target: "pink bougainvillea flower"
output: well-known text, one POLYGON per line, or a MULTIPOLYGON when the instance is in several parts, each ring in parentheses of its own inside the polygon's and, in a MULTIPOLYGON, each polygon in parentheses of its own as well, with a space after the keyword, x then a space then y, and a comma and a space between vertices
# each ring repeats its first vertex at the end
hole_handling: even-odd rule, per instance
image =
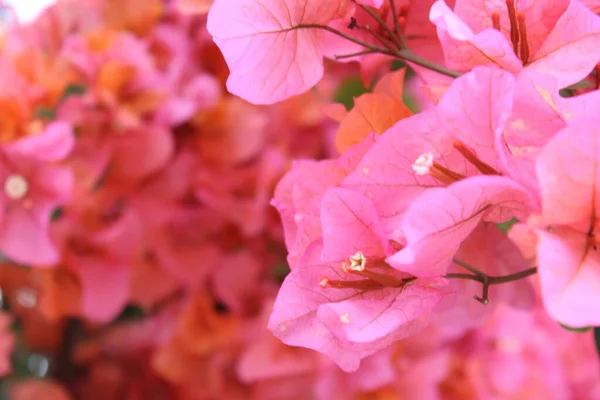
POLYGON ((307 349, 287 346, 272 335, 265 327, 272 309, 272 300, 268 299, 264 302, 263 309, 257 318, 250 321, 244 330, 245 347, 239 359, 237 366, 237 373, 241 381, 248 383, 296 376, 313 373, 318 369, 320 358, 318 354, 307 349))
POLYGON ((417 198, 409 207, 402 222, 401 229, 408 245, 385 261, 399 270, 421 277, 433 277, 445 275, 460 245, 471 233, 481 221, 505 222, 514 217, 522 219, 538 208, 533 196, 519 184, 505 177, 493 176, 476 176, 459 181, 445 188, 430 189, 417 198))
POLYGON ((472 149, 479 158, 502 173, 509 176, 534 192, 538 192, 538 181, 535 171, 535 160, 545 144, 571 121, 593 117, 596 109, 600 106, 600 95, 594 92, 564 99, 559 93, 560 86, 555 76, 528 70, 523 71, 514 79, 511 74, 493 67, 475 67, 472 72, 456 80, 439 102, 437 109, 452 130, 452 134, 472 149))
POLYGON ((306 91, 315 85, 322 77, 324 70, 323 63, 325 31, 314 27, 316 25, 329 25, 333 20, 343 17, 350 7, 350 1, 340 0, 323 2, 314 0, 290 1, 263 0, 259 1, 216 0, 208 14, 207 27, 223 54, 231 71, 226 85, 230 92, 256 104, 273 103, 306 91))
POLYGON ((443 289, 443 282, 433 281, 414 281, 404 287, 400 284, 399 275, 384 269, 381 273, 375 272, 376 267, 365 267, 364 276, 375 276, 384 283, 369 279, 364 279, 358 274, 344 272, 338 264, 320 261, 321 243, 315 242, 307 251, 301 262, 286 278, 278 295, 269 323, 269 329, 286 344, 314 349, 328 356, 345 371, 353 371, 358 368, 360 360, 421 329, 427 322, 431 310, 446 293, 443 289))
POLYGON ((444 392, 440 385, 448 374, 450 367, 450 355, 444 340, 431 325, 417 335, 399 341, 385 349, 366 358, 362 361, 358 370, 352 373, 345 373, 334 365, 327 365, 321 370, 315 386, 316 398, 320 400, 325 400, 333 398, 346 400, 357 399, 434 399, 444 392))
POLYGON ((386 388, 396 380, 396 367, 394 364, 395 358, 396 346, 391 346, 383 350, 365 358, 356 372, 346 373, 338 368, 335 364, 328 365, 321 370, 319 376, 315 385, 316 389, 316 398, 324 400, 333 397, 345 400, 355 398, 357 396, 371 394, 376 391, 386 388))
POLYGON ((249 312, 255 311, 256 305, 262 301, 261 297, 265 294, 263 285, 261 283, 261 274, 262 270, 261 260, 251 252, 242 250, 235 253, 228 254, 224 254, 221 259, 220 266, 214 273, 213 281, 215 296, 231 310, 236 313, 243 314, 249 312))
POLYGON ((124 307, 129 297, 132 269, 141 253, 141 231, 138 216, 125 207, 121 199, 109 195, 95 198, 90 197, 87 204, 83 200, 65 211, 66 215, 56 221, 53 232, 60 240, 62 247, 62 256, 61 267, 76 280, 80 290, 79 311, 76 315, 81 315, 94 321, 104 322, 112 320, 124 307))
POLYGON ((286 245, 288 249, 288 262, 291 268, 295 267, 307 247, 322 236, 319 217, 321 205, 321 196, 329 188, 338 186, 348 174, 358 164, 362 157, 377 139, 377 135, 370 135, 361 143, 349 149, 337 160, 312 161, 306 160, 296 161, 293 165, 291 171, 286 174, 277 185, 272 203, 279 211, 283 225, 286 245))
POLYGON ((0 153, 2 157, 0 164, 0 173, 4 189, 0 197, 2 212, 0 218, 0 251, 11 259, 19 263, 40 266, 52 266, 59 260, 59 254, 50 237, 49 228, 52 213, 58 206, 66 203, 70 200, 73 183, 73 177, 69 168, 52 164, 64 159, 70 152, 75 142, 71 127, 63 122, 54 122, 38 133, 0 145, 0 153), (33 245, 36 251, 30 251, 33 245))
POLYGON ((136 182, 142 179, 160 171, 167 166, 173 156, 175 144, 171 132, 164 127, 159 125, 152 125, 148 124, 135 129, 131 129, 114 136, 111 141, 111 148, 110 177, 122 183, 129 183, 136 182))
MULTIPOLYGON (((520 309, 529 309, 534 306, 535 296, 531 283, 526 280, 521 280, 502 285, 492 285, 489 290, 489 297, 490 303, 485 305, 477 301, 473 301, 473 296, 480 296, 482 288, 480 282, 468 280, 449 280, 450 287, 454 289, 453 293, 443 298, 435 311, 434 317, 436 327, 447 334, 454 336, 465 332, 465 330, 480 326, 491 316, 497 306, 504 303, 520 309)), ((478 225, 468 237, 464 240, 454 257, 461 262, 474 267, 490 276, 499 276, 508 275, 522 271, 532 267, 534 263, 522 255, 519 248, 493 223, 483 223, 478 225)), ((465 269, 454 262, 448 270, 451 273, 464 273, 465 269)))
POLYGON ((267 211, 272 189, 283 172, 285 167, 285 161, 279 151, 271 148, 263 150, 255 163, 248 167, 230 168, 219 170, 204 168, 199 168, 196 180, 196 187, 195 194, 199 200, 212 209, 218 211, 222 216, 240 229, 246 235, 250 236, 255 235, 263 229, 267 221, 267 211))
POLYGON ((173 95, 166 99, 164 103, 161 107, 157 121, 172 126, 176 126, 184 123, 190 120, 199 111, 203 111, 217 106, 222 96, 222 89, 219 82, 214 76, 207 74, 198 74, 189 82, 184 86, 180 88, 180 81, 173 84, 176 88, 181 90, 180 94, 173 93, 173 95))
POLYGON ((469 176, 480 174, 482 170, 495 175, 498 172, 478 158, 474 151, 452 136, 450 129, 436 110, 428 110, 400 121, 382 135, 343 182, 342 186, 359 191, 371 199, 384 225, 384 229, 394 240, 398 239, 393 236, 409 205, 421 194, 430 188, 445 186, 469 176))
POLYGON ((450 129, 450 134, 473 150, 477 158, 496 169, 500 170, 496 146, 496 137, 502 133, 511 112, 515 88, 515 78, 509 73, 498 68, 482 67, 476 67, 469 73, 455 80, 437 105, 437 110, 450 129))
POLYGON ((492 318, 482 328, 472 331, 471 338, 466 338, 468 346, 456 346, 455 355, 460 358, 460 366, 467 381, 462 384, 472 389, 472 395, 468 398, 493 398, 499 396, 503 398, 569 398, 569 393, 559 353, 556 348, 555 336, 536 320, 534 312, 513 309, 509 307, 504 306, 497 308, 492 318))
POLYGON ((501 170, 531 190, 537 193, 538 189, 538 182, 535 171, 535 159, 546 143, 566 125, 567 121, 573 114, 573 108, 583 108, 582 96, 570 99, 562 98, 558 93, 560 88, 556 77, 530 71, 525 71, 517 76, 511 113, 503 128, 503 132, 497 132, 495 147, 498 153, 501 170))
POLYGON ((164 102, 165 94, 162 86, 161 77, 146 44, 130 33, 101 30, 82 35, 74 35, 66 41, 61 56, 78 71, 89 92, 86 96, 112 113, 112 125, 123 129, 140 127, 144 119, 150 112, 154 111, 164 102))
POLYGON ((600 18, 578 0, 541 1, 524 4, 511 0, 504 2, 483 2, 479 0, 457 0, 454 12, 441 0, 435 3, 431 9, 430 18, 436 25, 446 58, 447 66, 453 69, 468 70, 477 65, 495 65, 514 73, 519 73, 523 68, 556 76, 560 88, 576 83, 586 77, 600 59, 600 18))
POLYGON ((286 279, 275 304, 269 327, 284 343, 311 348, 326 354, 345 370, 356 370, 360 359, 419 329, 427 322, 429 312, 445 294, 443 281, 422 281, 404 282, 401 274, 393 270, 382 260, 394 251, 384 232, 375 209, 367 196, 349 189, 339 188, 330 188, 322 195, 320 218, 322 225, 322 240, 314 241, 309 247, 300 262, 286 279))
POLYGON ((213 227, 221 225, 221 219, 212 217, 210 211, 191 207, 185 207, 174 208, 160 203, 141 214, 144 219, 153 218, 155 222, 147 222, 146 229, 146 234, 153 256, 160 267, 182 285, 188 288, 193 289, 204 283, 219 263, 221 255, 217 245, 209 240, 210 235, 214 234, 213 227), (199 223, 203 223, 204 229, 198 229, 199 223), (154 217, 147 215, 154 212, 154 217))
POLYGON ((600 259, 597 248, 598 239, 599 187, 598 159, 600 155, 598 141, 600 134, 595 120, 585 120, 569 125, 549 142, 539 156, 537 162, 537 167, 542 203, 542 213, 529 221, 532 226, 539 226, 537 251, 540 280, 545 307, 552 317, 570 326, 579 327, 600 324, 600 318, 594 311, 595 305, 600 303, 600 295, 597 289, 600 284, 600 259))

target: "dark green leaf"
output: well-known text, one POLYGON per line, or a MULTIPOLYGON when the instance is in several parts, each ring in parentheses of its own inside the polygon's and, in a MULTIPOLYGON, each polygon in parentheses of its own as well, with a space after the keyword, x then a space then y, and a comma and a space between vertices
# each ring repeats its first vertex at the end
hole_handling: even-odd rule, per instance
POLYGON ((35 117, 39 119, 48 120, 53 120, 56 118, 56 114, 55 110, 45 107, 38 107, 34 112, 35 117))
POLYGON ((343 104, 349 111, 354 105, 354 98, 359 96, 365 93, 370 92, 370 89, 364 87, 362 80, 358 77, 354 77, 344 81, 340 86, 334 96, 334 101, 343 104))
POLYGON ((51 221, 54 221, 58 219, 62 216, 64 212, 62 208, 63 207, 58 207, 54 209, 51 215, 51 221))
POLYGON ((86 87, 80 84, 69 84, 65 89, 61 97, 61 101, 63 101, 67 99, 72 96, 80 96, 85 94, 87 90, 86 87))
POLYGON ((281 262, 277 264, 276 264, 272 272, 274 279, 279 282, 283 282, 286 276, 289 274, 290 270, 289 265, 285 262, 281 262))
POLYGON ((583 327, 577 328, 566 325, 559 322, 559 324, 565 329, 574 332, 579 332, 581 333, 590 331, 593 328, 591 327, 583 327))
POLYGON ((514 225, 519 222, 516 218, 514 218, 508 221, 500 224, 497 224, 498 228, 504 232, 505 233, 507 233, 510 228, 514 225))

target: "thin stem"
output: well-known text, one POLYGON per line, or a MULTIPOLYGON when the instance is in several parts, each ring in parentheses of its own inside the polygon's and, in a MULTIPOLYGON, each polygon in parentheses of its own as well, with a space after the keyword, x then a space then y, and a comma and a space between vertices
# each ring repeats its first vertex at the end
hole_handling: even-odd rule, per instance
POLYGON ((361 51, 344 55, 334 55, 335 60, 350 58, 362 55, 378 53, 376 51, 372 50, 364 50, 362 51, 361 51))
POLYGON ((444 274, 443 278, 450 279, 460 279, 471 280, 479 282, 481 282, 481 278, 479 276, 463 273, 449 273, 445 275, 444 274))
POLYGON ((392 13, 394 21, 394 25, 396 32, 397 37, 400 39, 402 49, 408 49, 408 45, 407 44, 406 39, 403 34, 398 20, 398 15, 396 9, 395 0, 390 0, 390 6, 392 13))
POLYGON ((316 24, 302 24, 297 26, 297 28, 310 28, 321 29, 325 30, 354 43, 362 46, 368 49, 381 54, 389 55, 394 57, 398 57, 397 53, 386 48, 379 47, 355 38, 344 33, 334 28, 328 26, 316 24))
POLYGON ((460 72, 451 70, 442 66, 420 57, 416 55, 407 49, 395 51, 392 49, 380 47, 352 37, 338 30, 325 25, 313 24, 301 24, 296 27, 297 29, 308 28, 323 29, 336 35, 373 51, 373 52, 391 56, 395 58, 411 62, 442 74, 455 78, 461 76, 460 72))
POLYGON ((479 270, 460 260, 456 258, 453 258, 453 262, 458 265, 466 269, 470 272, 480 277, 482 277, 486 275, 486 274, 479 270))
POLYGON ((517 273, 512 274, 503 276, 489 276, 489 281, 491 285, 496 284, 500 284, 518 280, 526 278, 537 273, 537 269, 538 268, 534 267, 529 269, 521 271, 517 273))
POLYGON ((359 28, 366 30, 387 49, 392 52, 396 51, 395 49, 391 47, 386 39, 374 30, 373 29, 370 25, 368 25, 359 28))
POLYGON ((466 263, 453 257, 453 262, 474 274, 475 275, 463 274, 447 274, 445 278, 464 279, 468 279, 477 281, 482 283, 482 296, 474 296, 474 299, 484 304, 488 304, 489 300, 489 289, 490 285, 505 283, 525 278, 536 273, 538 268, 533 268, 513 274, 502 276, 490 276, 466 263))
POLYGON ((454 78, 461 76, 461 72, 455 71, 434 63, 428 60, 418 56, 407 49, 398 52, 397 57, 404 60, 408 61, 426 68, 454 78))
POLYGON ((369 8, 369 7, 362 4, 356 4, 361 8, 369 14, 386 32, 392 40, 396 46, 398 50, 401 50, 403 47, 398 38, 394 33, 381 18, 378 14, 369 8))

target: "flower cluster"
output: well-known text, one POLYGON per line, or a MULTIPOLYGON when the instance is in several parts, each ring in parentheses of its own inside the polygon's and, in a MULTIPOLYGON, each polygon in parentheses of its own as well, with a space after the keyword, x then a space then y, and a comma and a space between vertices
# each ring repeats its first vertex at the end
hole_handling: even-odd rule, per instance
POLYGON ((0 364, 10 398, 25 399, 319 399, 600 399, 600 364, 589 327, 600 326, 600 258, 596 192, 600 134, 594 110, 600 105, 600 3, 593 0, 507 1, 455 0, 59 0, 30 24, 15 24, 1 34, 0 71, 0 364), (338 88, 357 75, 369 91, 342 106, 338 88))
MULTIPOLYGON (((281 215, 291 271, 282 285, 269 320, 269 329, 286 344, 313 349, 328 356, 346 371, 357 371, 361 360, 385 350, 402 339, 409 341, 428 326, 457 336, 517 311, 506 311, 493 318, 499 307, 539 314, 541 306, 552 320, 576 329, 599 325, 600 283, 598 240, 597 162, 599 133, 595 113, 599 106, 600 19, 596 2, 561 0, 542 2, 457 0, 451 4, 441 0, 424 2, 348 0, 329 1, 293 0, 275 2, 215 0, 206 24, 231 69, 227 84, 229 91, 255 103, 274 103, 305 92, 323 77, 323 58, 358 62, 366 82, 381 76, 372 93, 359 97, 349 114, 332 105, 324 110, 340 122, 336 143, 342 153, 337 159, 297 162, 277 187, 273 203, 281 215), (429 103, 415 116, 402 104, 403 72, 387 72, 395 59, 415 71, 420 81, 420 92, 429 103)), ((511 384, 524 377, 516 371, 511 384)), ((553 398, 570 398, 555 391, 553 398)), ((527 398, 546 398, 540 392, 527 398)))

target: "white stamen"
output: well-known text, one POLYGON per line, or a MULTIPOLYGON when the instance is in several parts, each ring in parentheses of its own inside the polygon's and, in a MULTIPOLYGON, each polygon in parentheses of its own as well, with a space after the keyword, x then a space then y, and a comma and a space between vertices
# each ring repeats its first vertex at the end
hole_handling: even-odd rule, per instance
POLYGON ((18 304, 25 308, 32 308, 36 306, 37 302, 37 294, 32 288, 28 288, 24 287, 26 288, 21 288, 17 290, 16 295, 16 299, 18 304))
POLYGON ((434 156, 431 152, 427 152, 420 155, 417 159, 412 166, 413 171, 418 175, 424 175, 428 174, 432 165, 434 160, 434 156))
POLYGON ((28 181, 22 175, 14 174, 7 177, 4 186, 5 194, 11 199, 15 200, 19 200, 23 198, 27 195, 29 187, 28 181))
POLYGON ((362 271, 365 269, 365 265, 367 261, 366 257, 365 257, 361 251, 358 251, 357 253, 349 258, 350 264, 349 269, 353 270, 354 271, 362 271))
POLYGON ((340 321, 345 324, 346 324, 350 323, 349 314, 347 312, 341 315, 340 316, 340 321))

